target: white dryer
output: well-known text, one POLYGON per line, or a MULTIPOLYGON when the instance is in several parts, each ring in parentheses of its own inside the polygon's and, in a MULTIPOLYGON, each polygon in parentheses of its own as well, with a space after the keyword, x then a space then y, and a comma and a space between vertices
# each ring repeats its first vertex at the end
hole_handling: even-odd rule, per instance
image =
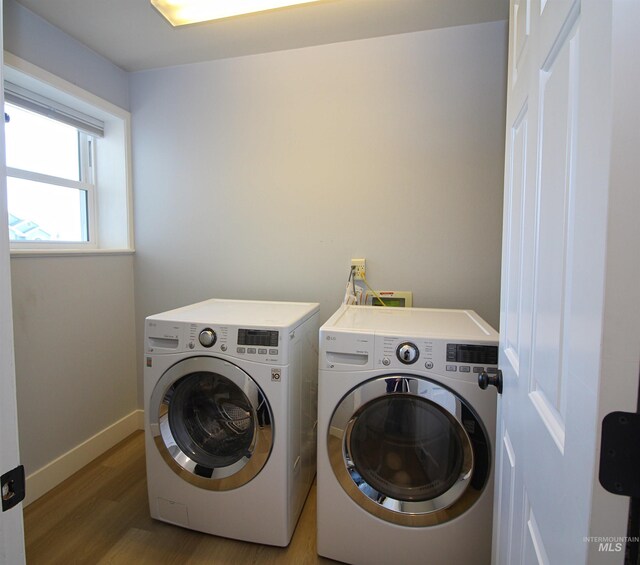
POLYGON ((153 518, 210 534, 270 545, 286 546, 289 542, 315 474, 315 437, 317 408, 318 304, 277 302, 209 300, 196 304, 148 317, 145 326, 145 359, 144 380, 146 459, 150 511, 153 518))
POLYGON ((496 391, 479 389, 478 376, 492 383, 497 372, 498 333, 472 311, 364 306, 343 306, 320 328, 318 450, 318 554, 347 563, 374 564, 411 564, 448 565, 489 564, 491 555, 496 391))

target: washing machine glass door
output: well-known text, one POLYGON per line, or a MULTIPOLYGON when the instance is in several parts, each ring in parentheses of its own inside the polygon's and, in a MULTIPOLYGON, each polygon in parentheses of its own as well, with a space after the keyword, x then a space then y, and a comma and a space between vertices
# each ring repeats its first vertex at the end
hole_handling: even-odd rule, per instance
POLYGON ((429 379, 403 375, 390 375, 362 383, 344 397, 334 412, 329 429, 328 444, 330 460, 335 474, 345 491, 361 506, 382 519, 394 523, 413 526, 433 525, 451 520, 469 508, 479 496, 486 482, 489 449, 481 423, 460 397, 429 379))
POLYGON ((273 439, 271 408, 258 385, 246 372, 231 363, 212 357, 193 357, 178 363, 165 372, 153 392, 151 402, 151 431, 160 453, 172 469, 186 481, 208 490, 229 490, 245 484, 259 473, 270 455, 273 439))

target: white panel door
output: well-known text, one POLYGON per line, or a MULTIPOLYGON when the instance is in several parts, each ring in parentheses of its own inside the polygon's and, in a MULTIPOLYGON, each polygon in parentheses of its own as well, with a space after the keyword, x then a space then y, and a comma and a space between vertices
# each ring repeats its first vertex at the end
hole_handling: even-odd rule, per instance
MULTIPOLYGON (((5 155, 4 144, 4 111, 1 128, 0 126, 0 475, 16 467, 19 460, 17 432, 16 389, 13 344, 12 309, 11 302, 9 253, 5 155)), ((22 504, 4 512, 0 513, 0 565, 17 565, 25 562, 22 504)), ((2 0, 0 0, 0 40, 2 37, 2 0)), ((0 52, 0 85, 2 85, 2 52, 0 52)), ((0 87, 0 107, 4 109, 3 91, 0 87)))
POLYGON ((618 546, 602 545, 596 538, 626 536, 628 499, 608 493, 597 483, 601 417, 613 410, 636 411, 640 349, 639 231, 630 209, 638 213, 640 133, 637 105, 640 94, 637 55, 640 51, 638 1, 629 0, 512 0, 510 23, 501 312, 500 365, 505 383, 499 407, 493 561, 498 564, 535 563, 554 564, 623 563, 624 553, 618 546), (627 156, 616 150, 624 146, 627 156))

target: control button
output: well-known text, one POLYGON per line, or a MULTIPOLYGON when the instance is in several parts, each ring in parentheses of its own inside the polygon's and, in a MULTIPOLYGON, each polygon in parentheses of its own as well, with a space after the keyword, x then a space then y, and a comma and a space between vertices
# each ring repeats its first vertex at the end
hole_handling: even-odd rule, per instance
POLYGON ((213 346, 216 342, 217 338, 216 334, 214 330, 210 328, 205 328, 200 332, 199 337, 199 341, 202 346, 209 348, 213 346))
POLYGON ((192 340, 188 345, 189 349, 193 349, 195 348, 195 344, 192 340))
POLYGON ((457 372, 457 366, 455 365, 446 365, 446 371, 451 372, 457 372))
POLYGON ((220 351, 226 352, 227 350, 227 346, 224 344, 222 344, 220 348, 222 350, 220 351))
POLYGON ((391 362, 389 358, 386 357, 382 359, 382 364, 385 366, 389 366, 391 362))
POLYGON ((278 349, 269 349, 269 354, 272 355, 278 355, 278 349))
POLYGON ((490 374, 497 374, 498 372, 498 368, 496 367, 488 367, 486 370, 487 373, 490 374))
POLYGON ((435 366, 434 365, 432 361, 429 361, 425 362, 425 368, 427 369, 431 369, 435 366))
POLYGON ((258 354, 262 355, 266 355, 267 353, 267 349, 258 349, 258 354))
POLYGON ((459 369, 460 373, 461 372, 469 373, 471 368, 468 366, 460 366, 459 369))
POLYGON ((396 351, 397 358, 404 364, 409 365, 414 363, 418 360, 419 354, 419 350, 413 343, 407 342, 399 345, 396 351))
POLYGON ((246 351, 245 347, 237 347, 237 353, 242 354, 244 354, 246 351))
POLYGON ((256 354, 256 348, 248 348, 247 351, 248 354, 256 354))
POLYGON ((479 374, 484 372, 484 367, 473 367, 473 372, 475 373, 479 373, 479 374))

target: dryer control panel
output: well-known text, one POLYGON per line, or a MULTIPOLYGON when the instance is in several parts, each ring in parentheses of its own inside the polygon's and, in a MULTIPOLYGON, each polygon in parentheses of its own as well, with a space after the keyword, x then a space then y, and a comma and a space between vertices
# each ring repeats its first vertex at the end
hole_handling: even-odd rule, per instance
POLYGON ((375 336, 375 351, 373 368, 386 368, 398 370, 405 370, 428 371, 453 377, 475 379, 481 372, 497 373, 498 349, 497 345, 490 345, 486 343, 464 343, 454 342, 450 340, 403 337, 395 336, 375 336))
POLYGON ((492 374, 497 373, 498 348, 496 342, 488 341, 458 341, 447 339, 392 335, 374 335, 358 332, 343 332, 321 331, 320 350, 320 368, 337 371, 353 371, 377 369, 392 371, 432 373, 475 382, 479 373, 485 372, 492 374))
POLYGON ((498 363, 498 347, 496 346, 447 343, 447 361, 452 362, 493 365, 498 363))
POLYGON ((471 382, 477 380, 477 374, 497 372, 499 334, 472 310, 463 310, 419 308, 383 308, 371 306, 342 305, 320 329, 320 369, 347 372, 374 370, 440 375, 471 382))

